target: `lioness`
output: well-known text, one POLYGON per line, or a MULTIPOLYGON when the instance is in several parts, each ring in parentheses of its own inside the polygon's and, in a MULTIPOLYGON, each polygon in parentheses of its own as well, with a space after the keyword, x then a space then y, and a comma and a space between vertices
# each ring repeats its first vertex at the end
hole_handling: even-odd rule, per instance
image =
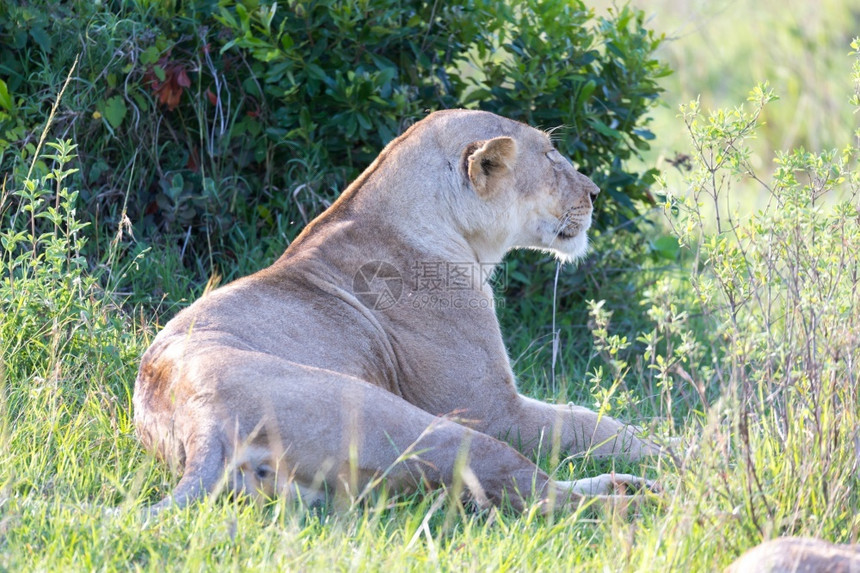
POLYGON ((560 155, 544 132, 488 112, 454 110, 433 113, 393 141, 331 207, 309 224, 274 265, 208 294, 170 320, 143 356, 134 391, 135 424, 143 444, 184 474, 173 492, 152 509, 185 504, 216 489, 265 495, 297 493, 311 503, 326 491, 354 496, 383 477, 390 492, 409 492, 421 485, 463 484, 478 502, 499 504, 504 498, 521 510, 529 500, 555 499, 557 507, 577 502, 583 494, 610 494, 615 483, 644 484, 638 477, 616 474, 570 482, 553 480, 527 458, 555 443, 565 453, 624 454, 635 459, 658 450, 619 422, 577 406, 547 404, 519 394, 494 311, 493 291, 484 276, 512 247, 551 251, 565 261, 584 255, 597 187, 560 155))

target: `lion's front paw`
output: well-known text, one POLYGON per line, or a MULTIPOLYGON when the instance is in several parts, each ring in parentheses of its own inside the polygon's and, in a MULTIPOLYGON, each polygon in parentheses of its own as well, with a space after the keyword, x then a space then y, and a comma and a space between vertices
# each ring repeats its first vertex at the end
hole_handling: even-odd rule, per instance
POLYGON ((631 495, 646 490, 657 493, 661 491, 659 484, 655 481, 628 474, 611 473, 574 481, 559 482, 560 485, 565 486, 572 492, 586 496, 611 495, 631 495))

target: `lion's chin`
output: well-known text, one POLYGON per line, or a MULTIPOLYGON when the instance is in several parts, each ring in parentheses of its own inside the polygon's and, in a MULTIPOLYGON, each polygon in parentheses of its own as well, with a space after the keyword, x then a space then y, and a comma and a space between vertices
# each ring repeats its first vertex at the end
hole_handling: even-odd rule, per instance
POLYGON ((557 236, 546 250, 556 256, 559 261, 563 263, 575 262, 585 257, 589 249, 589 242, 586 232, 582 232, 572 237, 565 237, 557 236))

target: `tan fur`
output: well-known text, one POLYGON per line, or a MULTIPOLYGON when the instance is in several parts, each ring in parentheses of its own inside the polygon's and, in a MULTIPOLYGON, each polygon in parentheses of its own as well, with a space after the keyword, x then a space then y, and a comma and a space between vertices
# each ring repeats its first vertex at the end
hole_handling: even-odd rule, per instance
POLYGON ((434 113, 394 140, 330 208, 311 223, 272 266, 208 294, 170 320, 143 357, 134 392, 135 422, 142 442, 184 475, 172 495, 155 506, 156 510, 223 489, 246 493, 295 494, 313 500, 325 491, 354 497, 384 479, 390 492, 409 492, 420 486, 463 485, 476 499, 499 504, 504 498, 520 509, 530 499, 550 498, 573 504, 584 494, 611 494, 614 484, 648 485, 642 479, 620 474, 572 482, 555 482, 526 458, 555 443, 564 453, 625 454, 635 459, 657 450, 618 422, 580 407, 547 404, 519 395, 495 314, 491 286, 480 280, 439 291, 435 304, 429 294, 435 285, 412 279, 423 264, 487 270, 514 247, 548 250, 569 261, 585 254, 596 186, 554 150, 546 134, 525 125, 485 112, 459 110, 434 113), (399 300, 375 300, 354 288, 359 270, 369 270, 376 288, 402 280, 399 300))

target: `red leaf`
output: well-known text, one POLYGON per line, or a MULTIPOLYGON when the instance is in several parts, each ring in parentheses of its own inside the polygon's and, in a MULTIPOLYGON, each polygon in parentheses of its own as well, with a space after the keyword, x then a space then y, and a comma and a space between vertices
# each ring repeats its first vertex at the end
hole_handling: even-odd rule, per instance
POLYGON ((173 69, 179 71, 175 73, 176 83, 183 88, 187 88, 191 86, 191 82, 184 68, 178 67, 173 69))
POLYGON ((173 111, 178 106, 182 93, 181 88, 175 87, 175 82, 170 81, 162 86, 158 94, 159 101, 168 108, 168 110, 173 111))
POLYGON ((150 86, 158 101, 162 105, 166 106, 171 112, 179 105, 184 89, 191 86, 191 82, 187 72, 182 64, 177 62, 169 62, 164 56, 158 63, 164 73, 164 80, 160 82, 152 67, 145 73, 145 79, 149 81, 150 86))

